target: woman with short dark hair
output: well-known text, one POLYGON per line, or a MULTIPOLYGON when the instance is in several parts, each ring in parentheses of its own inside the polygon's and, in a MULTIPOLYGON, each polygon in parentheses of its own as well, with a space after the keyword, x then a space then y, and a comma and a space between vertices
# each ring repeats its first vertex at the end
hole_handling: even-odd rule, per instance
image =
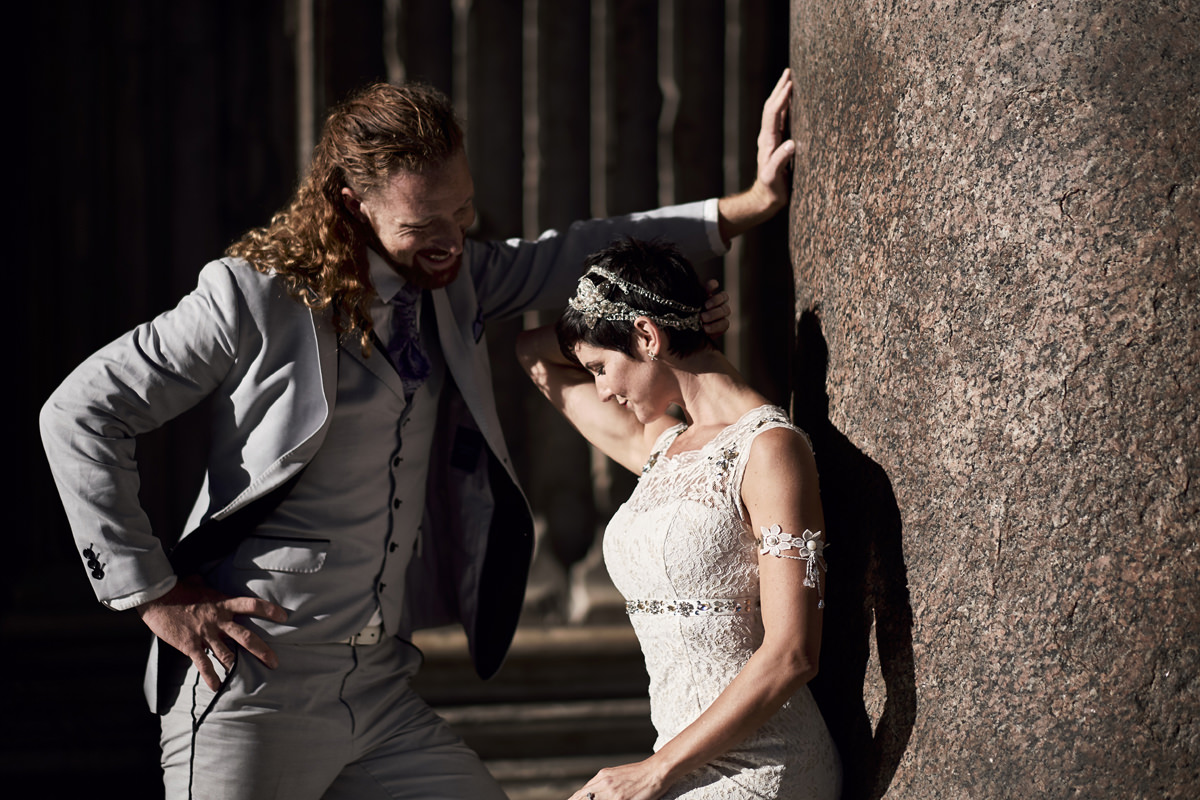
POLYGON ((592 256, 557 329, 544 328, 522 334, 517 347, 522 364, 543 393, 596 447, 641 477, 632 495, 612 518, 604 538, 604 559, 641 643, 650 677, 652 719, 659 735, 654 755, 641 762, 604 769, 572 796, 572 800, 649 800, 653 798, 836 798, 840 792, 840 764, 836 749, 806 685, 817 673, 821 633, 826 541, 815 463, 807 436, 747 383, 705 334, 702 313, 706 294, 690 264, 669 244, 624 240, 592 256), (673 406, 682 411, 682 423, 667 413, 673 406))

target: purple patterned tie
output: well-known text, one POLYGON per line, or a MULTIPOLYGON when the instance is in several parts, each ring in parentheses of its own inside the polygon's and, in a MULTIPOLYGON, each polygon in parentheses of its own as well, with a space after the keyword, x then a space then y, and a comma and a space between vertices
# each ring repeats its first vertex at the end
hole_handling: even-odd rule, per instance
POLYGON ((420 346, 416 302, 422 290, 409 282, 392 299, 392 328, 386 352, 402 380, 406 402, 410 401, 413 395, 429 376, 431 368, 430 362, 420 346))

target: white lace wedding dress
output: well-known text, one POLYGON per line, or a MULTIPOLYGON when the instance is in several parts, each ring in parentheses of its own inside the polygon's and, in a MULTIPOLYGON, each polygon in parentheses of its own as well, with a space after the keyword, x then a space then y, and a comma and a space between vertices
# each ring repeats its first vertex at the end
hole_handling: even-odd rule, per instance
MULTIPOLYGON (((675 426, 660 437, 631 497, 612 518, 602 543, 606 564, 617 589, 621 592, 644 654, 649 675, 652 721, 658 733, 655 751, 685 728, 717 698, 763 641, 763 626, 759 605, 758 551, 741 503, 740 486, 752 441, 762 431, 781 426, 794 430, 782 409, 765 405, 749 412, 702 448, 668 457, 664 454, 686 425, 675 426)), ((738 747, 689 774, 669 790, 667 798, 836 798, 840 790, 840 762, 834 745, 808 687, 801 687, 783 707, 738 747)))

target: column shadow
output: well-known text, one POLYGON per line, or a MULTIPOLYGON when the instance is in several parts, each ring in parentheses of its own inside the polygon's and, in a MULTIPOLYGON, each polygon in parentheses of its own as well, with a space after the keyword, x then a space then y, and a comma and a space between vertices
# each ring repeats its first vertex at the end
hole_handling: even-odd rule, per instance
POLYGON ((825 520, 831 541, 820 671, 810 687, 842 757, 845 780, 845 800, 875 800, 886 794, 911 736, 915 718, 916 700, 912 634, 913 622, 902 543, 902 520, 887 474, 831 423, 826 385, 828 351, 817 310, 803 312, 797 324, 793 414, 796 423, 811 435, 820 478, 825 520), (882 713, 874 729, 864 701, 872 623, 886 697, 882 713))

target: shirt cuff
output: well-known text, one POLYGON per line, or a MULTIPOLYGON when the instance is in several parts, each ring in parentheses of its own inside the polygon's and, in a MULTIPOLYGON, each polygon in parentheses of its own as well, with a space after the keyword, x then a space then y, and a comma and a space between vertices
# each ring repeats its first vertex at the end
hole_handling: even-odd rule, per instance
POLYGON ((115 598, 101 601, 106 607, 116 611, 127 610, 157 599, 169 592, 177 583, 178 577, 173 574, 150 587, 141 591, 115 598))
POLYGON ((719 198, 711 198, 704 203, 703 213, 708 237, 714 256, 723 256, 728 252, 729 248, 720 236, 719 225, 719 198))

